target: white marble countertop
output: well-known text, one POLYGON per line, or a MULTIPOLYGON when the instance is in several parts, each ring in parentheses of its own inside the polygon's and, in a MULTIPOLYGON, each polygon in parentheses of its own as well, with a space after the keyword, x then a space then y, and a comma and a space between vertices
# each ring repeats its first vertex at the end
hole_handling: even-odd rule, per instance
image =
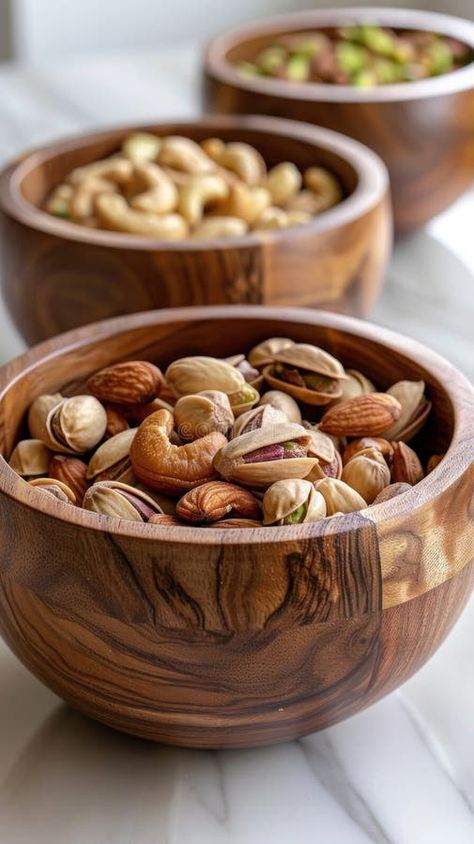
MULTIPOLYGON (((155 746, 112 732, 72 712, 28 674, 4 645, 0 643, 0 844, 271 844, 446 844, 474 844, 474 605, 473 601, 452 634, 428 665, 399 691, 345 723, 299 741, 271 748, 245 751, 201 752, 155 746)), ((100 125, 194 115, 199 111, 197 49, 184 47, 167 52, 115 54, 26 69, 0 65, 0 161, 57 136, 100 125)), ((474 194, 470 194, 414 236, 397 245, 386 285, 373 319, 423 341, 445 355, 474 380, 474 194)), ((0 360, 5 360, 22 351, 23 344, 0 307, 0 360)))

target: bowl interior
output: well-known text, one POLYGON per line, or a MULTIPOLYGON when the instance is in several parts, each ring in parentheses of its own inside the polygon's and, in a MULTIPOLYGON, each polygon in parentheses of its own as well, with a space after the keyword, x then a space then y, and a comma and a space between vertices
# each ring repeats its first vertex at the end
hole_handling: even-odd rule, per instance
MULTIPOLYGON (((272 336, 288 336, 296 341, 313 343, 321 346, 340 359, 346 367, 361 370, 383 390, 400 379, 424 379, 427 385, 427 393, 433 404, 432 414, 416 446, 422 457, 447 451, 454 431, 455 412, 450 395, 433 371, 397 348, 354 331, 337 328, 338 318, 322 319, 322 324, 314 325, 286 318, 282 310, 281 316, 264 319, 255 314, 256 308, 249 314, 237 308, 233 316, 192 317, 180 318, 179 312, 173 312, 173 318, 166 317, 166 312, 131 318, 136 322, 131 328, 123 328, 125 319, 99 323, 79 332, 80 340, 54 348, 28 366, 23 366, 0 395, 1 454, 7 458, 19 436, 26 435, 25 413, 34 398, 43 393, 60 391, 67 395, 83 391, 86 378, 101 367, 126 359, 149 359, 164 369, 172 361, 182 356, 200 354, 221 357, 248 351, 257 343, 272 336)), ((318 408, 308 409, 308 419, 317 421, 318 408)))
POLYGON ((351 195, 357 187, 358 175, 356 166, 336 151, 292 134, 279 134, 272 131, 244 126, 226 126, 224 121, 220 125, 204 124, 174 124, 122 129, 60 143, 34 153, 22 162, 17 187, 21 198, 40 209, 51 190, 62 182, 74 168, 102 159, 119 151, 122 142, 132 131, 149 131, 159 135, 182 134, 199 142, 216 135, 226 141, 238 141, 254 145, 263 156, 269 168, 283 161, 293 161, 301 171, 313 165, 324 166, 336 175, 342 184, 346 196, 351 195))

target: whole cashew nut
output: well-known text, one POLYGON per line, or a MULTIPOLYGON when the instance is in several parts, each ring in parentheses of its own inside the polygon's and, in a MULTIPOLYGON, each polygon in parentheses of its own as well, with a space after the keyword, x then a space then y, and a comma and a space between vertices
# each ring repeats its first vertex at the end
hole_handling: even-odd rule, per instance
POLYGON ((302 183, 302 176, 296 165, 290 162, 283 162, 273 167, 269 172, 266 179, 264 185, 270 193, 273 205, 284 205, 289 199, 297 194, 301 187, 302 183))
POLYGON ((110 230, 134 234, 144 235, 153 238, 168 240, 180 240, 186 237, 188 233, 188 227, 185 220, 178 214, 153 215, 130 208, 124 197, 113 194, 102 194, 97 197, 95 204, 95 213, 104 227, 110 230))
POLYGON ((205 238, 222 238, 241 237, 247 232, 248 227, 244 220, 236 217, 226 216, 217 216, 204 219, 194 230, 191 235, 192 239, 205 238))
POLYGON ((275 206, 270 206, 264 210, 260 216, 256 219, 252 227, 254 231, 263 230, 280 229, 288 227, 288 216, 285 211, 275 206))
POLYGON ((118 189, 117 184, 102 178, 91 176, 78 184, 74 191, 69 204, 69 215, 72 221, 83 222, 90 219, 94 216, 95 200, 100 194, 107 193, 116 193, 118 189))
POLYGON ((127 159, 117 156, 110 157, 90 164, 75 168, 69 175, 67 179, 68 183, 75 186, 85 179, 92 177, 97 177, 111 180, 120 185, 126 185, 132 177, 133 171, 133 163, 127 159))
POLYGON ((161 145, 161 138, 150 133, 142 132, 137 132, 127 137, 122 144, 122 151, 123 155, 135 164, 137 164, 148 161, 154 161, 158 155, 161 145))
POLYGON ((60 184, 53 192, 45 204, 45 210, 55 216, 68 219, 70 212, 70 203, 74 193, 74 189, 71 185, 65 184, 60 184))
POLYGON ((169 136, 162 139, 161 148, 158 157, 158 162, 163 165, 166 165, 172 168, 190 173, 203 173, 214 172, 216 168, 214 163, 197 143, 190 138, 178 136, 169 136))
POLYGON ((170 442, 170 436, 173 429, 173 415, 165 410, 159 410, 146 418, 137 431, 130 449, 130 458, 133 470, 137 478, 151 488, 162 492, 175 494, 192 488, 218 477, 212 463, 216 453, 228 443, 223 433, 213 432, 184 445, 175 445, 170 442))
POLYGON ((248 187, 243 181, 231 186, 229 196, 226 202, 225 202, 217 208, 218 213, 240 218, 249 224, 253 223, 271 203, 271 197, 269 192, 266 188, 260 187, 248 187))
POLYGON ((175 210, 178 202, 178 189, 166 172, 158 165, 148 161, 135 165, 134 176, 136 183, 143 185, 146 189, 131 197, 130 204, 135 209, 146 212, 158 214, 167 213, 175 210))
POLYGON ((285 204, 285 209, 288 213, 293 212, 303 212, 315 216, 324 210, 324 201, 322 197, 317 195, 309 190, 303 190, 289 199, 285 204))
POLYGON ((221 152, 218 157, 217 163, 236 174, 249 186, 255 186, 259 184, 266 175, 266 165, 264 160, 260 153, 253 147, 248 144, 240 142, 229 142, 221 152))
POLYGON ((321 210, 326 210, 342 200, 342 191, 340 183, 332 173, 321 167, 309 167, 304 174, 304 181, 307 188, 312 191, 323 204, 321 210))
POLYGON ((181 188, 179 197, 178 212, 187 220, 190 225, 194 225, 198 223, 202 220, 205 207, 210 203, 224 199, 228 196, 229 188, 225 181, 220 176, 212 174, 202 174, 190 178, 186 184, 181 188))

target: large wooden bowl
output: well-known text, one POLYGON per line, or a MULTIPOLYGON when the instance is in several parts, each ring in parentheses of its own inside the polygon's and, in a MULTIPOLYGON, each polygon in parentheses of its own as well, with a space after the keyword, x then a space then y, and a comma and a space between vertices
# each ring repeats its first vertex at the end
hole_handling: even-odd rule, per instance
POLYGON ((158 134, 183 134, 199 141, 211 136, 248 142, 259 148, 269 166, 290 159, 303 169, 318 162, 329 167, 342 181, 347 197, 337 206, 314 219, 313 223, 284 231, 258 232, 238 239, 166 242, 131 235, 89 229, 57 219, 40 210, 46 196, 73 168, 116 152, 131 127, 80 137, 37 150, 8 167, 0 176, 1 280, 4 299, 18 329, 30 344, 58 333, 105 317, 170 306, 243 303, 316 306, 366 316, 379 292, 391 246, 392 235, 387 172, 375 153, 333 132, 286 121, 265 118, 217 117, 190 123, 161 124, 145 128, 158 134))
POLYGON ((0 425, 2 454, 10 454, 27 407, 35 396, 81 381, 99 367, 125 358, 151 358, 163 365, 182 354, 195 353, 226 355, 241 352, 268 336, 279 335, 322 344, 345 363, 363 370, 383 387, 403 378, 425 378, 433 405, 432 419, 422 438, 428 452, 448 451, 440 465, 411 491, 384 504, 310 525, 236 530, 163 527, 110 519, 60 503, 20 479, 0 457, 1 562, 0 567, 0 629, 16 655, 48 686, 77 709, 117 729, 167 743, 197 747, 249 746, 288 740, 327 726, 361 710, 403 682, 433 654, 457 619, 472 590, 474 575, 474 391, 464 377, 442 358, 407 338, 350 318, 310 311, 247 307, 217 307, 155 312, 116 319, 73 331, 33 349, 0 370, 0 425))
POLYGON ((396 230, 401 234, 415 229, 448 206, 474 181, 474 64, 448 74, 427 80, 366 89, 326 84, 298 84, 270 78, 245 78, 238 71, 234 63, 251 58, 281 33, 333 27, 349 21, 361 22, 374 21, 387 26, 433 31, 452 36, 474 47, 474 23, 454 17, 422 11, 375 8, 348 8, 317 10, 255 22, 218 37, 208 46, 204 61, 204 101, 209 110, 219 112, 270 114, 305 121, 341 131, 374 149, 386 163, 390 176, 396 230))

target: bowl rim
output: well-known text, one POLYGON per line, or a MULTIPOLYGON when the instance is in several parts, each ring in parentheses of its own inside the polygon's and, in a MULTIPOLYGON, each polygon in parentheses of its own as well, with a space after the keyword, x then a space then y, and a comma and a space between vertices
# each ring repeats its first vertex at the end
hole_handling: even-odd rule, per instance
POLYGON ((70 241, 122 250, 177 252, 193 252, 249 248, 286 240, 290 241, 298 236, 317 235, 354 221, 370 211, 389 193, 388 172, 384 163, 376 153, 361 143, 332 130, 293 120, 256 115, 211 115, 193 119, 172 119, 144 124, 121 124, 96 132, 82 133, 39 147, 27 152, 6 166, 0 173, 0 209, 27 227, 70 241), (233 238, 169 241, 98 229, 91 229, 57 218, 36 206, 23 197, 20 186, 23 179, 37 167, 61 154, 79 147, 98 142, 116 134, 138 131, 166 131, 167 126, 185 132, 187 127, 201 127, 210 131, 241 129, 283 136, 329 150, 348 162, 355 171, 358 181, 352 193, 335 206, 317 216, 309 223, 284 230, 268 230, 233 238))
MULTIPOLYGON (((227 319, 270 321, 275 319, 345 331, 359 339, 375 341, 422 365, 445 390, 453 410, 454 426, 452 440, 444 458, 434 470, 410 490, 388 501, 354 513, 333 517, 331 533, 341 534, 354 528, 354 516, 376 526, 396 517, 405 516, 422 507, 445 490, 470 467, 474 457, 474 388, 463 374, 444 358, 417 341, 382 327, 351 317, 309 309, 260 306, 203 306, 199 307, 165 309, 112 318, 70 331, 35 346, 0 369, 0 402, 4 399, 13 385, 25 374, 67 352, 71 352, 125 332, 164 323, 207 321, 227 319)), ((159 544, 162 540, 176 545, 194 543, 212 546, 224 544, 245 545, 251 542, 266 544, 313 539, 323 535, 327 521, 290 526, 231 529, 153 525, 123 520, 82 510, 43 494, 19 477, 4 458, 0 456, 0 495, 5 495, 22 505, 76 527, 159 544)))
POLYGON ((367 21, 370 17, 377 23, 398 28, 411 27, 422 31, 429 30, 457 38, 474 48, 474 22, 457 16, 423 10, 370 6, 358 6, 329 9, 317 9, 278 15, 250 22, 222 33, 209 41, 204 53, 204 68, 206 73, 232 86, 251 92, 275 97, 312 102, 339 103, 379 103, 410 100, 451 94, 474 88, 474 60, 464 67, 439 76, 417 81, 382 85, 364 89, 348 85, 332 85, 328 83, 300 83, 262 77, 244 77, 226 57, 229 50, 251 38, 279 33, 298 28, 339 25, 343 22, 347 23, 367 21))

